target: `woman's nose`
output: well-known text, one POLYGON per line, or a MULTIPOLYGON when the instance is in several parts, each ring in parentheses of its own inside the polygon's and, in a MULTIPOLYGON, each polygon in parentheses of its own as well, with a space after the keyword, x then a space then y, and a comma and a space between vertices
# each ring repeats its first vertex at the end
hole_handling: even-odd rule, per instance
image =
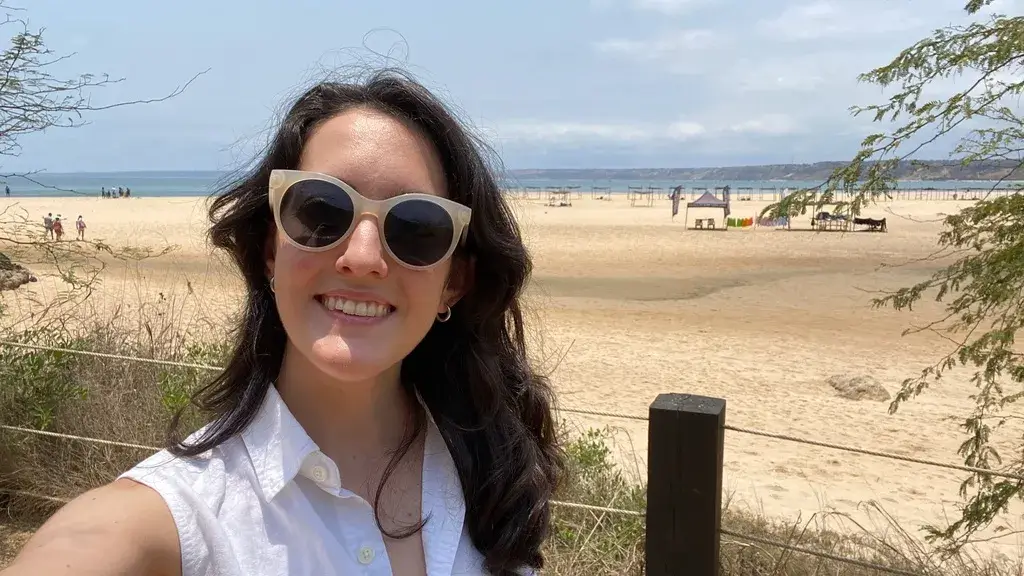
POLYGON ((344 246, 344 250, 336 261, 336 267, 340 273, 357 276, 375 276, 382 277, 386 276, 388 267, 376 220, 368 216, 364 216, 357 223, 344 246))

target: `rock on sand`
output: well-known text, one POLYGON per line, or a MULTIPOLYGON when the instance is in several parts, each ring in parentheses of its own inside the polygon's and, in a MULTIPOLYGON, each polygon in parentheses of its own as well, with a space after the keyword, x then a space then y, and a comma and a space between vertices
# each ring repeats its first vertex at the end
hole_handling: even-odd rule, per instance
POLYGON ((826 381, 834 390, 839 397, 851 400, 889 401, 891 397, 888 391, 871 376, 864 375, 854 376, 834 375, 829 377, 826 381))
POLYGON ((5 255, 0 252, 0 291, 10 290, 14 290, 27 283, 37 281, 37 278, 27 269, 20 265, 13 262, 5 255))

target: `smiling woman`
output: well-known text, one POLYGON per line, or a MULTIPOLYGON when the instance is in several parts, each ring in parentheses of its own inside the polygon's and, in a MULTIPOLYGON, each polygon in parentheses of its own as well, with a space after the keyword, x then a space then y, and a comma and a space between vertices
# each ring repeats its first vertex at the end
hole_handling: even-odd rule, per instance
POLYGON ((484 149, 426 89, 400 73, 385 70, 360 83, 320 83, 294 101, 260 163, 217 197, 211 209, 213 243, 232 254, 247 283, 246 307, 227 368, 194 399, 212 416, 209 425, 137 465, 113 483, 75 499, 41 528, 5 575, 143 573, 223 576, 343 574, 525 574, 543 566, 540 549, 549 527, 549 499, 561 474, 562 454, 556 441, 550 385, 527 364, 520 295, 532 268, 518 229, 484 157, 484 149))

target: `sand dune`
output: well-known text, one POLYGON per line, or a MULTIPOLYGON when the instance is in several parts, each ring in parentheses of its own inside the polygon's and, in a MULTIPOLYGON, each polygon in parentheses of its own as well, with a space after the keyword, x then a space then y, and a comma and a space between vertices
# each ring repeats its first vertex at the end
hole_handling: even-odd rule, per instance
MULTIPOLYGON (((965 415, 970 410, 968 372, 960 370, 895 415, 887 414, 887 402, 841 399, 825 380, 832 375, 871 376, 893 394, 904 377, 912 376, 949 349, 937 338, 900 336, 910 324, 933 318, 941 308, 929 302, 909 314, 869 308, 872 293, 922 280, 940 264, 922 259, 934 250, 940 217, 964 204, 950 201, 903 201, 870 208, 868 216, 889 218, 889 234, 819 234, 752 229, 713 233, 687 231, 680 217, 671 221, 667 199, 652 207, 632 208, 623 196, 611 201, 576 199, 573 207, 551 208, 538 201, 518 200, 515 208, 536 263, 535 277, 528 293, 535 353, 541 365, 550 369, 563 406, 643 415, 657 394, 671 391, 726 398, 729 424, 954 463, 962 437, 950 417, 965 415)), ((771 514, 807 517, 827 504, 849 511, 862 501, 878 500, 910 528, 953 514, 961 473, 729 432, 726 439, 726 489, 735 490, 738 501, 762 506, 771 514)), ((46 211, 85 217, 90 238, 149 247, 176 245, 174 253, 131 267, 112 267, 105 273, 102 295, 111 305, 140 306, 162 292, 166 298, 186 294, 186 281, 195 293, 187 305, 189 317, 222 318, 238 305, 239 281, 221 257, 211 258, 205 238, 205 199, 20 199, 16 201, 39 222, 46 211)), ((573 426, 613 426, 625 462, 642 475, 648 438, 644 422, 570 415, 573 426)), ((47 295, 57 287, 46 280, 4 300, 15 310, 28 309, 27 294, 47 295)), ((733 215, 754 217, 762 204, 738 203, 733 215)))

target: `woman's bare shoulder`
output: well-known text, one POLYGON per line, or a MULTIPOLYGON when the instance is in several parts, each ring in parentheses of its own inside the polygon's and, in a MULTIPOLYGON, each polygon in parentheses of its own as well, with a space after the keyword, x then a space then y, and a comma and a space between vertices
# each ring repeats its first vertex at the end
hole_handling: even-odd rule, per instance
POLYGON ((179 541, 174 520, 162 497, 153 489, 129 479, 121 479, 85 493, 71 501, 49 519, 26 544, 12 565, 0 572, 0 576, 25 576, 43 574, 58 576, 116 576, 142 574, 158 576, 179 576, 181 572, 179 541))

